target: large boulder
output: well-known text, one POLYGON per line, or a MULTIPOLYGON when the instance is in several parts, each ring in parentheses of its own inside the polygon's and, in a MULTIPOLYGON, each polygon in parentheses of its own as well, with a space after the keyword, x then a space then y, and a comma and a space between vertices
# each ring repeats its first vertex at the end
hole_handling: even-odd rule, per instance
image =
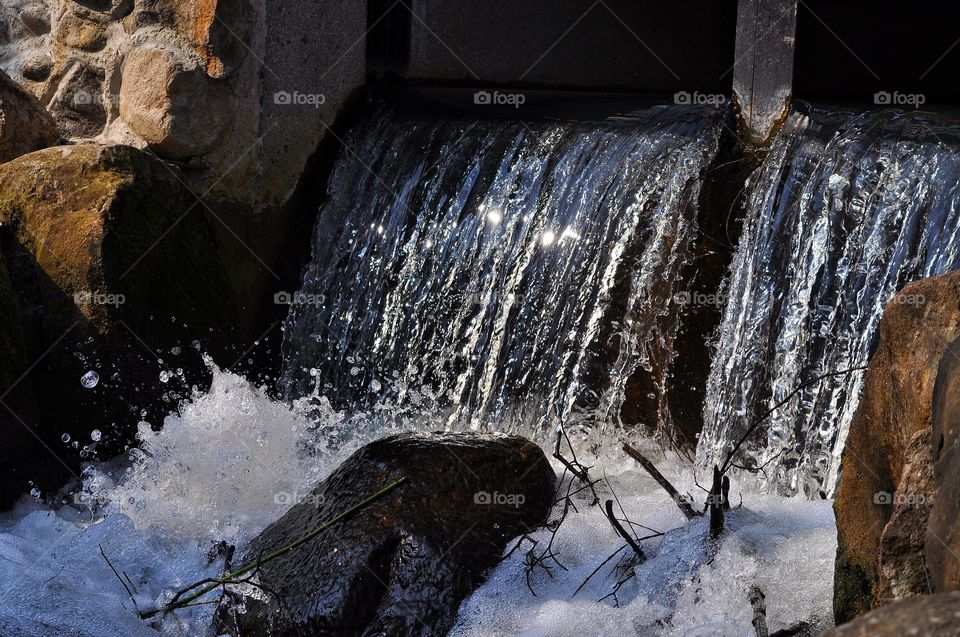
POLYGON ((936 592, 960 590, 960 502, 960 423, 960 338, 951 343, 941 361, 936 383, 933 402, 932 443, 933 478, 937 486, 937 495, 930 514, 925 541, 926 560, 931 588, 936 592))
POLYGON ((838 533, 834 607, 836 622, 842 623, 893 600, 929 591, 925 571, 925 535, 930 508, 936 500, 937 482, 931 478, 933 464, 931 406, 939 364, 949 344, 960 335, 960 273, 953 273, 908 284, 887 306, 880 324, 880 339, 867 371, 863 393, 844 447, 841 478, 834 506, 838 533))
POLYGON ((899 601, 869 613, 847 624, 828 631, 821 637, 896 637, 913 636, 960 637, 960 592, 918 596, 899 601))
POLYGON ((202 383, 206 369, 192 345, 220 354, 233 339, 236 313, 222 264, 217 257, 200 203, 184 187, 178 170, 133 147, 89 145, 48 147, 0 166, 0 248, 17 297, 34 387, 42 390, 40 435, 48 446, 68 453, 75 461, 84 450, 112 442, 119 447, 142 419, 158 424, 178 392, 185 393, 191 383, 202 383), (98 443, 89 436, 94 428, 104 434, 98 443))
POLYGON ((233 602, 221 605, 217 613, 218 630, 237 636, 352 635, 428 636, 445 634, 453 624, 459 604, 500 559, 509 540, 543 524, 553 501, 555 475, 539 446, 518 436, 451 433, 447 434, 402 434, 384 438, 361 448, 305 499, 257 537, 245 552, 245 560, 254 560, 289 544, 399 478, 406 477, 407 482, 366 509, 278 559, 263 564, 258 571, 258 582, 271 595, 237 594, 233 602))
POLYGON ((4 72, 0 71, 0 163, 8 161, 26 153, 56 144, 60 137, 53 119, 33 96, 29 94, 12 81, 4 72))

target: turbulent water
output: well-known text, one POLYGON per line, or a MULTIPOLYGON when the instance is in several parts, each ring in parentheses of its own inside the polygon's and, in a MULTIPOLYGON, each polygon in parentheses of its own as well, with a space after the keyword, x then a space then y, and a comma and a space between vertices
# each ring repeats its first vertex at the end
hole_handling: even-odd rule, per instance
MULTIPOLYGON (((339 409, 390 405, 390 413, 431 413, 445 418, 448 426, 510 430, 536 436, 561 422, 571 426, 617 423, 628 377, 642 367, 654 373, 651 358, 659 359, 657 387, 663 388, 668 375, 675 321, 674 296, 685 289, 679 273, 697 233, 696 206, 702 175, 716 155, 723 112, 661 108, 597 124, 445 120, 404 117, 385 109, 352 136, 332 178, 328 202, 321 211, 312 260, 285 327, 285 385, 289 396, 324 395, 339 409)), ((668 426, 669 414, 663 409, 655 426, 668 426)))
MULTIPOLYGON (((751 418, 787 397, 799 386, 821 374, 865 365, 876 343, 878 324, 885 304, 923 302, 896 294, 909 281, 957 269, 960 257, 960 124, 944 123, 928 115, 890 112, 828 113, 806 106, 791 115, 762 167, 750 180, 748 213, 725 293, 726 309, 709 380, 704 429, 699 448, 701 460, 716 461, 745 430, 751 418)), ((769 481, 782 492, 831 493, 838 477, 840 455, 860 394, 865 373, 861 371, 811 384, 771 417, 765 438, 752 447, 752 462, 765 464, 769 481)))

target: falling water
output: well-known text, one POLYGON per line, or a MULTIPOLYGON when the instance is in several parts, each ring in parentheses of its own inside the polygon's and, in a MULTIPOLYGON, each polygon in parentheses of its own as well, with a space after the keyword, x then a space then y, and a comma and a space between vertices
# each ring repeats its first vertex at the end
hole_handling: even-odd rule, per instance
POLYGON ((724 112, 670 107, 596 123, 534 123, 414 118, 385 109, 349 138, 330 182, 328 201, 320 212, 312 259, 285 326, 283 384, 289 397, 323 395, 339 409, 380 408, 380 413, 428 412, 448 426, 507 429, 537 436, 562 421, 569 426, 617 423, 628 378, 641 367, 658 375, 661 389, 670 368, 650 361, 670 361, 676 310, 673 297, 685 289, 679 273, 697 233, 697 204, 702 174, 716 156, 724 112))
MULTIPOLYGON (((878 324, 886 302, 913 302, 896 294, 907 282, 956 269, 960 263, 960 190, 960 125, 942 122, 928 115, 892 112, 830 113, 804 105, 790 117, 765 162, 751 180, 744 229, 726 287, 726 308, 709 379, 699 454, 702 461, 717 461, 745 431, 749 421, 819 374, 865 365, 876 343, 878 324)), ((771 417, 765 439, 753 446, 751 462, 770 463, 766 475, 781 491, 831 494, 838 477, 840 453, 859 399, 865 373, 857 372, 821 381, 805 389, 771 417)))

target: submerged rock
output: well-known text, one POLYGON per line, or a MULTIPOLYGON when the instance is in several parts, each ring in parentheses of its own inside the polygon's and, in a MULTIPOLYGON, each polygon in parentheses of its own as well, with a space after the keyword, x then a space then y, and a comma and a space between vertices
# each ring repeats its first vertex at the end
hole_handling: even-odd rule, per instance
POLYGON ((264 564, 257 575, 264 591, 249 591, 217 609, 217 629, 238 637, 288 635, 388 635, 392 637, 446 634, 454 622, 459 604, 480 582, 485 572, 499 561, 509 540, 542 525, 553 503, 555 475, 540 447, 524 438, 493 434, 399 434, 378 440, 357 451, 307 497, 255 539, 245 553, 246 563, 285 546, 404 475, 409 481, 354 516, 280 558, 264 564))
POLYGON ((931 478, 934 457, 930 432, 933 395, 940 362, 948 345, 960 335, 960 273, 955 272, 909 284, 886 307, 881 321, 879 345, 870 362, 860 403, 851 425, 842 456, 842 474, 834 506, 838 533, 838 549, 835 574, 834 612, 837 623, 847 622, 865 612, 900 598, 930 592, 924 568, 929 564, 924 548, 928 516, 937 495, 939 480, 931 478))
POLYGON ((960 592, 947 593, 921 596, 899 601, 869 613, 848 624, 826 632, 822 637, 901 637, 907 635, 949 637, 960 637, 960 592))
POLYGON ((0 70, 0 163, 9 161, 21 155, 56 144, 59 139, 56 124, 51 116, 34 97, 19 87, 4 73, 0 70))

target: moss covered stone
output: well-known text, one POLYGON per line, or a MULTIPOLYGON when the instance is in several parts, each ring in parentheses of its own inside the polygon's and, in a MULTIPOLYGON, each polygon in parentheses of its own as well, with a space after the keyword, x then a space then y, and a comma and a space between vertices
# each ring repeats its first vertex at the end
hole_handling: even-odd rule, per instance
MULTIPOLYGON (((61 448, 63 432, 88 443, 90 430, 99 428, 116 447, 122 445, 143 417, 156 425, 191 384, 202 384, 205 369, 192 343, 199 340, 202 351, 224 354, 235 340, 236 312, 233 297, 201 204, 185 186, 178 169, 132 147, 88 144, 54 147, 28 154, 0 166, 0 245, 19 304, 28 360, 39 361, 31 375, 39 401, 44 439, 61 448), (94 388, 83 387, 79 378, 93 369, 101 379, 94 388), (160 375, 174 377, 164 383, 160 375)), ((64 451, 79 458, 81 447, 64 451)))

